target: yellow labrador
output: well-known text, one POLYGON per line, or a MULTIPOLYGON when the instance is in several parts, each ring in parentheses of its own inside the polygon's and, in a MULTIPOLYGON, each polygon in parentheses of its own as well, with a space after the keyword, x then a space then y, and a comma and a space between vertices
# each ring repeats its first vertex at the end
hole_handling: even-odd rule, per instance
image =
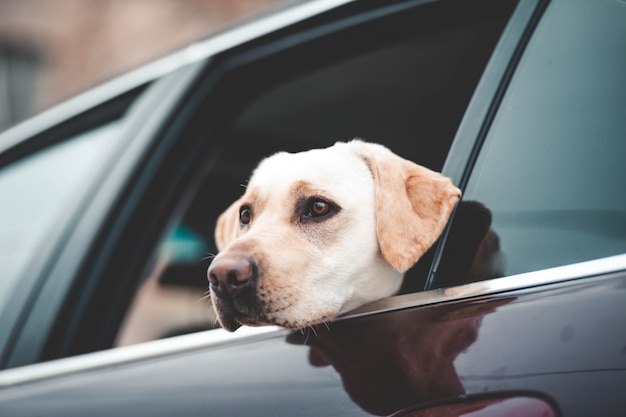
POLYGON ((233 331, 242 325, 277 325, 292 329, 299 329, 326 321, 362 305, 395 294, 401 286, 403 275, 438 238, 461 194, 448 178, 394 154, 384 146, 354 140, 347 143, 338 143, 331 147, 292 154, 281 152, 263 160, 255 170, 242 197, 233 203, 218 219, 215 234, 219 253, 207 269, 212 301, 220 323, 225 329, 233 331))

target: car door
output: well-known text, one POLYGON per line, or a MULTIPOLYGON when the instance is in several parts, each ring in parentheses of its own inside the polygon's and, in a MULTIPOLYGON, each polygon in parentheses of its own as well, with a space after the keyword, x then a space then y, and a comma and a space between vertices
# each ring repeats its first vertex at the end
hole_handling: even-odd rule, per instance
MULTIPOLYGON (((497 170, 509 161, 490 169, 492 150, 503 135, 495 129, 506 124, 505 116, 516 118, 514 110, 537 106, 537 102, 515 103, 516 93, 530 89, 540 92, 557 83, 553 79, 540 89, 522 79, 545 35, 573 28, 571 16, 581 16, 581 8, 563 16, 564 2, 531 2, 504 5, 483 28, 495 41, 471 52, 483 52, 485 60, 461 60, 452 75, 474 73, 476 78, 461 85, 469 94, 431 96, 428 89, 420 90, 419 99, 377 102, 390 84, 364 98, 338 94, 338 100, 324 101, 320 86, 329 86, 328 91, 352 91, 377 82, 351 84, 348 80, 393 74, 392 79, 407 80, 383 65, 366 77, 372 63, 401 62, 406 50, 391 42, 419 32, 409 50, 418 55, 425 49, 424 37, 445 42, 455 37, 438 31, 443 20, 451 23, 447 28, 469 27, 487 15, 472 2, 398 3, 380 10, 366 2, 338 10, 343 17, 356 10, 375 18, 337 32, 318 30, 320 21, 336 28, 341 19, 332 13, 303 24, 315 36, 271 38, 287 48, 270 48, 262 41, 223 56, 219 84, 208 71, 197 78, 194 91, 211 91, 219 100, 200 101, 202 106, 223 117, 219 123, 203 114, 195 128, 171 133, 189 132, 188 140, 210 134, 228 141, 214 145, 225 149, 207 175, 208 183, 195 186, 188 212, 179 216, 198 232, 228 204, 202 198, 207 193, 237 194, 222 182, 254 165, 245 156, 256 157, 288 143, 294 150, 320 144, 311 138, 318 134, 347 135, 359 124, 368 127, 368 135, 389 135, 391 144, 414 153, 411 158, 432 167, 441 167, 467 194, 442 242, 410 273, 412 284, 405 293, 366 307, 325 327, 291 334, 273 328, 253 337, 214 338, 219 330, 61 360, 3 373, 6 389, 0 392, 1 407, 18 416, 45 410, 50 415, 113 414, 318 415, 428 415, 429 411, 496 412, 506 406, 524 415, 585 415, 597 409, 604 415, 618 415, 624 404, 618 391, 623 383, 623 339, 617 329, 623 328, 624 257, 603 258, 623 251, 619 242, 600 254, 593 252, 576 259, 556 258, 552 263, 507 270, 490 256, 506 248, 507 259, 517 253, 508 246, 491 245, 495 241, 510 244, 511 215, 498 207, 498 194, 490 195, 484 179, 503 181, 495 191, 508 187, 513 194, 535 189, 525 185, 521 191, 510 177, 536 162, 522 156, 533 153, 536 143, 514 137, 517 143, 529 142, 530 150, 515 153, 518 170, 503 173, 497 170), (352 67, 317 59, 327 51, 332 58, 349 52, 356 33, 375 43, 385 39, 393 47, 370 50, 359 41, 352 67), (436 134, 438 124, 454 126, 433 141, 407 140, 421 123, 428 127, 422 133, 436 134), (360 104, 359 110, 375 107, 383 122, 376 124, 371 113, 361 118, 339 109, 360 104), (421 118, 403 130, 404 113, 384 109, 417 111, 421 118), (277 137, 293 137, 294 127, 306 126, 302 141, 271 141, 277 137), (310 100, 287 100, 308 91, 310 100), (320 70, 315 78, 307 77, 309 69, 320 70), (458 98, 440 104, 436 97, 458 98), (428 110, 444 108, 435 118, 428 110), (380 30, 398 26, 398 32, 380 30)), ((124 236, 127 242, 102 270, 116 279, 137 279, 138 262, 143 265, 151 249, 134 249, 135 242, 157 242, 154 234, 136 234, 164 221, 142 219, 161 196, 158 185, 181 186, 181 180, 168 184, 167 177, 178 165, 162 170, 142 210, 132 218, 138 229, 124 236)), ((50 357, 67 356, 111 345, 126 309, 107 312, 111 324, 95 344, 91 336, 99 334, 102 314, 93 302, 72 332, 59 332, 66 344, 62 349, 51 344, 50 357)), ((417 65, 407 67, 421 76, 444 73, 441 66, 430 69, 417 65)), ((607 15, 619 19, 615 3, 600 1, 607 15)), ((106 300, 119 284, 94 292, 106 300)), ((445 78, 427 78, 426 85, 446 85, 445 78)), ((531 260, 532 238, 522 258, 531 260)), ((469 30, 456 33, 456 39, 468 39, 469 30)), ((563 51, 548 43, 548 55, 563 51)), ((546 114, 546 109, 538 107, 533 117, 546 114)), ((619 57, 612 47, 604 57, 619 57)), ((551 117, 536 126, 550 126, 551 117)), ((492 6, 503 2, 478 2, 492 6)), ((177 149, 195 149, 188 144, 177 149)))

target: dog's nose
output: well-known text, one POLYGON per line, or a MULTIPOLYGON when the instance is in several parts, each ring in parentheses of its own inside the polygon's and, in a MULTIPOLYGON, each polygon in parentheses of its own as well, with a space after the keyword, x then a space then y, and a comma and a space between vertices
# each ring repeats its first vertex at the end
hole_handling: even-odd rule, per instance
POLYGON ((256 274, 256 264, 252 259, 240 256, 226 256, 228 257, 217 258, 213 261, 209 268, 207 273, 210 286, 212 292, 219 297, 225 298, 229 297, 234 298, 240 295, 243 290, 252 286, 252 281, 256 274))

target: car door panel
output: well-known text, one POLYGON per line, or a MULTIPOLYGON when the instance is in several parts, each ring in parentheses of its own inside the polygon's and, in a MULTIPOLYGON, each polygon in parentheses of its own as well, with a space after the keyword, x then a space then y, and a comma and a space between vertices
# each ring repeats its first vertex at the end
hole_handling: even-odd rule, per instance
POLYGON ((583 416, 595 411, 607 416, 619 415, 626 405, 626 401, 619 393, 626 375, 625 336, 613 329, 625 327, 626 321, 621 309, 626 290, 626 273, 592 277, 487 296, 444 302, 341 320, 329 325, 290 334, 274 333, 205 348, 197 346, 190 351, 61 376, 0 391, 0 407, 16 417, 45 409, 48 416, 72 416, 88 408, 92 415, 111 415, 139 409, 152 415, 190 414, 231 415, 317 415, 337 412, 343 415, 387 415, 406 408, 482 394, 522 396, 528 395, 546 399, 566 416, 583 416))

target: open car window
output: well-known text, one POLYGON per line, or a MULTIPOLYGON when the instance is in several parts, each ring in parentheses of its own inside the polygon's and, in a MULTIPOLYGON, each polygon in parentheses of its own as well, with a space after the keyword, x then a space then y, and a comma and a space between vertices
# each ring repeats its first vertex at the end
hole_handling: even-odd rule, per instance
MULTIPOLYGON (((278 151, 298 151, 329 146, 338 141, 347 141, 357 137, 385 145, 399 155, 440 172, 459 124, 484 68, 515 6, 515 2, 488 2, 487 11, 476 6, 452 2, 415 7, 312 43, 298 46, 292 51, 245 66, 233 77, 242 77, 234 98, 243 97, 241 103, 228 103, 235 108, 244 103, 221 139, 223 145, 215 164, 193 196, 185 210, 161 244, 125 319, 116 343, 123 345, 218 326, 206 297, 208 287, 206 272, 212 254, 217 252, 213 237, 217 216, 244 192, 242 186, 260 160, 278 151)), ((409 273, 410 291, 422 290, 431 260, 427 257, 409 273)))

